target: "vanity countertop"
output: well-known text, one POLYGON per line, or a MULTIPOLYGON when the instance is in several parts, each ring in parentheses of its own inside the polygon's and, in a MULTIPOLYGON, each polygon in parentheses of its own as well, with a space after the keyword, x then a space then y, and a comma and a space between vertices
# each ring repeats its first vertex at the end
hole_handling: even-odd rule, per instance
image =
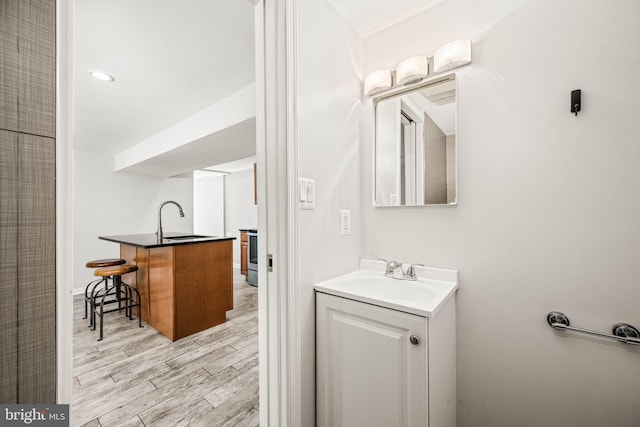
POLYGON ((444 304, 455 295, 458 285, 458 271, 429 267, 415 266, 418 280, 412 281, 389 278, 384 275, 386 263, 382 261, 368 260, 361 260, 360 269, 313 285, 316 291, 396 310, 425 317, 433 317, 444 304))
POLYGON ((183 232, 165 232, 163 241, 159 242, 155 233, 108 236, 99 236, 100 239, 117 243, 129 245, 146 249, 153 248, 182 245, 206 243, 218 241, 231 240, 235 240, 235 237, 209 236, 203 236, 191 234, 183 232))

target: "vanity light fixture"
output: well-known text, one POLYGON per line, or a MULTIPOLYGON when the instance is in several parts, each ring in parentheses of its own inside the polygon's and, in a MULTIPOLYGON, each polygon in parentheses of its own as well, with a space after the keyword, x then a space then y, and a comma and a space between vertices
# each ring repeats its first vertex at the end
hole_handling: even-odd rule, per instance
POLYGON ((471 40, 458 40, 450 42, 439 48, 434 53, 434 72, 437 73, 445 71, 465 65, 471 62, 471 40))
POLYGON ((99 71, 90 71, 89 74, 94 78, 103 81, 110 82, 114 82, 115 80, 116 79, 112 76, 106 73, 99 71))
POLYGON ((392 87, 392 77, 391 70, 387 69, 382 69, 369 73, 366 77, 364 83, 364 89, 365 95, 373 95, 388 89, 392 87))
POLYGON ((406 59, 399 64, 396 69, 396 85, 407 85, 418 81, 428 76, 428 60, 426 56, 415 56, 406 59))
POLYGON ((410 57, 399 63, 395 71, 385 69, 373 71, 366 76, 364 82, 364 91, 365 95, 372 96, 382 92, 402 86, 417 83, 426 78, 432 75, 450 70, 471 63, 471 40, 458 40, 450 42, 439 48, 435 51, 433 57, 421 56, 410 57), (395 73, 395 83, 393 76, 395 73))

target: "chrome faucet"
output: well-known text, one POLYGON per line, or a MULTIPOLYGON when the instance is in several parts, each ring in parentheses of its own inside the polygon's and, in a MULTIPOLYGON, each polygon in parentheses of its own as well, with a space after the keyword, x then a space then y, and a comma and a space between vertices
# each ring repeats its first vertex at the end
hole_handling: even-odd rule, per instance
POLYGON ((158 211, 158 225, 156 234, 157 236, 158 242, 161 243, 163 239, 162 220, 162 208, 167 204, 172 204, 176 205, 179 210, 180 217, 184 217, 184 213, 182 208, 179 203, 169 200, 171 201, 166 201, 161 204, 158 211))
POLYGON ((397 278, 402 279, 405 275, 400 262, 394 260, 387 262, 387 263, 385 271, 385 275, 386 277, 397 278), (401 276, 397 277, 396 273, 399 269, 401 276))
POLYGON ((407 280, 411 281, 415 281, 417 280, 417 276, 415 268, 417 266, 425 266, 422 264, 411 264, 407 270, 404 274, 404 279, 407 280))
POLYGON ((379 257, 379 260, 386 262, 385 275, 387 277, 402 280, 415 281, 418 279, 415 267, 418 266, 423 266, 423 264, 411 264, 408 268, 406 272, 403 269, 403 264, 398 261, 388 261, 379 257))

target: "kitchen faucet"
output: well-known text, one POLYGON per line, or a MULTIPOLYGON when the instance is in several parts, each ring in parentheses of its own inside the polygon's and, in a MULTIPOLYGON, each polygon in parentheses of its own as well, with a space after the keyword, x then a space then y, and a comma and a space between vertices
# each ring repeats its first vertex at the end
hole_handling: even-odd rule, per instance
POLYGON ((159 243, 162 243, 163 238, 162 221, 162 208, 167 204, 172 204, 176 205, 179 210, 180 217, 184 217, 184 213, 182 208, 179 203, 169 200, 171 201, 166 201, 161 204, 158 211, 158 225, 156 235, 157 233, 157 238, 159 243))

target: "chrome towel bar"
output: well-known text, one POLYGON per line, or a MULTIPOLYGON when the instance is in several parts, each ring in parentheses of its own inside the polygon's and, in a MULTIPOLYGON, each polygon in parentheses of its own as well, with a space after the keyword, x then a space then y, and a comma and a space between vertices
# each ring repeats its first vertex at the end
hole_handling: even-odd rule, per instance
POLYGON ((547 323, 553 328, 557 330, 578 332, 610 339, 616 340, 626 344, 635 345, 640 345, 640 331, 631 325, 624 323, 618 323, 612 326, 612 334, 611 334, 580 328, 570 326, 570 322, 567 316, 560 312, 553 311, 547 314, 547 323))

